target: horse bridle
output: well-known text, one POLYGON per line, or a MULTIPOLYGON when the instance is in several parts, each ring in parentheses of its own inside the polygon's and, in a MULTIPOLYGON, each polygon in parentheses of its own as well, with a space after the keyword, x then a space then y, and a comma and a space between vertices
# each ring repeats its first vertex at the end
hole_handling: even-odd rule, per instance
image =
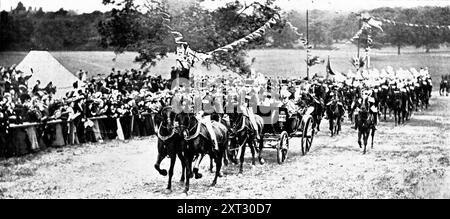
MULTIPOLYGON (((168 141, 170 139, 176 134, 178 133, 176 127, 172 127, 164 126, 163 123, 165 122, 161 122, 159 126, 156 131, 158 139, 159 139, 164 142, 168 141), (166 136, 162 136, 161 133, 161 128, 163 128, 167 130, 171 129, 172 130, 170 135, 166 136)), ((163 111, 166 109, 161 110, 163 111)))
MULTIPOLYGON (((194 126, 190 129, 184 131, 184 138, 186 141, 190 141, 196 138, 200 135, 200 123, 197 118, 194 126), (196 131, 194 135, 190 136, 189 135, 195 128, 196 130, 196 131)), ((180 125, 180 127, 187 128, 183 125, 180 125)), ((190 116, 189 118, 189 122, 191 120, 190 116)))
POLYGON ((163 126, 162 123, 161 123, 159 127, 157 129, 157 133, 158 139, 159 139, 164 142, 165 142, 173 137, 177 132, 175 128, 172 128, 171 134, 168 136, 162 136, 161 133, 161 127, 163 127, 167 129, 169 128, 167 126, 163 126))

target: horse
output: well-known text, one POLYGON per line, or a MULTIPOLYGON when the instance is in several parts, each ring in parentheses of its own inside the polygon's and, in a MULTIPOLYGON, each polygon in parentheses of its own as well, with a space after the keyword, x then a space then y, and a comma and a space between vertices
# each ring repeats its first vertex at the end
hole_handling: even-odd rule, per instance
POLYGON ((314 101, 310 101, 312 107, 313 106, 315 111, 311 114, 313 117, 314 122, 313 127, 315 129, 320 132, 320 127, 321 123, 325 110, 324 111, 325 106, 324 101, 326 93, 325 88, 323 85, 315 85, 313 84, 310 88, 309 92, 310 96, 310 98, 314 101))
POLYGON ((402 101, 401 107, 402 105, 401 114, 403 124, 405 120, 408 122, 412 115, 412 103, 410 93, 405 89, 406 90, 402 91, 401 98, 401 103, 402 101))
POLYGON ((239 170, 239 174, 243 174, 243 168, 245 153, 246 145, 250 148, 252 155, 252 165, 256 164, 255 152, 258 152, 258 160, 262 166, 265 162, 262 156, 262 152, 264 145, 263 135, 264 121, 262 117, 255 115, 255 119, 258 126, 256 133, 252 126, 249 118, 241 113, 229 113, 230 119, 230 123, 231 127, 230 132, 230 156, 233 162, 237 164, 237 159, 239 159, 240 166, 239 170), (256 146, 259 145, 259 147, 256 146))
POLYGON ((335 137, 333 136, 338 135, 341 130, 341 124, 342 118, 345 112, 344 113, 344 108, 341 102, 337 100, 332 100, 327 104, 326 108, 327 116, 329 120, 329 128, 331 133, 331 137, 335 137))
POLYGON ((180 181, 183 182, 185 181, 185 176, 186 162, 183 153, 186 147, 185 142, 177 128, 178 124, 177 126, 175 119, 176 115, 171 107, 164 107, 157 115, 156 113, 154 120, 155 120, 156 128, 155 129, 157 134, 158 140, 158 154, 156 163, 154 166, 157 171, 163 176, 169 176, 168 181, 167 192, 170 193, 172 188, 172 180, 177 154, 181 162, 183 171, 180 181), (170 166, 168 174, 166 169, 160 169, 160 163, 168 156, 170 159, 170 166))
POLYGON ((432 84, 430 80, 422 79, 422 78, 418 80, 420 85, 419 90, 418 88, 419 98, 422 104, 422 108, 428 109, 429 105, 429 101, 431 97, 432 89, 432 84))
POLYGON ((187 195, 190 185, 190 178, 194 178, 198 179, 202 178, 202 174, 199 173, 199 166, 204 156, 208 154, 214 161, 216 165, 216 170, 215 177, 211 185, 212 187, 216 185, 221 171, 223 158, 226 151, 228 140, 228 131, 226 126, 221 123, 212 120, 212 126, 216 136, 219 149, 219 151, 214 151, 214 145, 205 125, 201 124, 194 114, 190 113, 179 113, 177 119, 180 125, 181 131, 186 142, 186 146, 184 150, 184 154, 186 161, 186 182, 184 191, 187 195), (193 164, 195 160, 195 164, 193 164))
POLYGON ((375 124, 374 117, 372 113, 370 113, 369 108, 368 98, 363 99, 363 104, 361 109, 359 113, 359 121, 357 125, 358 133, 358 143, 360 148, 362 148, 362 143, 363 145, 362 139, 364 142, 364 147, 363 154, 366 154, 368 141, 369 136, 371 135, 372 139, 371 140, 371 147, 373 150, 374 144, 374 138, 376 130, 375 128, 375 124))
POLYGON ((395 126, 399 125, 404 123, 404 118, 402 115, 403 110, 404 112, 403 100, 403 95, 401 91, 395 90, 393 96, 389 97, 392 99, 392 105, 390 106, 393 111, 394 115, 394 122, 395 126))

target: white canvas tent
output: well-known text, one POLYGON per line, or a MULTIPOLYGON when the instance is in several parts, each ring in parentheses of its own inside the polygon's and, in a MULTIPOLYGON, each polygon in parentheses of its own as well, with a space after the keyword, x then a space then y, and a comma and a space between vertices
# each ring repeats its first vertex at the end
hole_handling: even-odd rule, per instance
POLYGON ((15 68, 25 73, 25 75, 32 75, 28 82, 29 89, 32 89, 36 83, 38 79, 41 83, 41 87, 45 87, 51 81, 57 89, 56 96, 57 98, 65 96, 66 92, 70 91, 72 88, 74 83, 77 82, 81 85, 81 81, 70 72, 60 63, 47 51, 30 51, 20 64, 15 68), (33 75, 31 69, 33 69, 33 75))

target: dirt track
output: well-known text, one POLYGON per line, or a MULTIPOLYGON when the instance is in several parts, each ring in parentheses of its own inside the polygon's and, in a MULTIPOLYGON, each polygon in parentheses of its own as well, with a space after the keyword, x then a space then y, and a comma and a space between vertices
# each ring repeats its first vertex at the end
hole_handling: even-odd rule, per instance
MULTIPOLYGON (((0 162, 0 198, 229 198, 419 198, 450 198, 450 98, 441 98, 434 95, 431 108, 427 111, 416 114, 413 119, 403 126, 395 128, 392 121, 382 123, 376 136, 374 149, 363 155, 357 145, 355 131, 350 129, 348 123, 343 127, 344 131, 339 137, 333 138, 329 137, 325 121, 322 126, 322 131, 317 137, 310 154, 304 157, 300 156, 299 139, 292 139, 289 160, 283 165, 276 164, 275 151, 267 150, 264 154, 267 164, 253 167, 247 162, 244 175, 237 175, 239 169, 235 166, 225 167, 224 172, 225 176, 219 179, 218 185, 214 188, 208 187, 214 176, 206 171, 208 162, 204 162, 203 171, 204 179, 192 181, 189 197, 182 193, 184 187, 177 182, 181 173, 178 160, 174 181, 173 194, 164 194, 167 181, 165 177, 159 176, 153 167, 156 157, 155 138, 134 140, 127 142, 113 142, 56 149, 21 158, 11 159, 0 162)), ((161 166, 168 167, 167 161, 161 166)))

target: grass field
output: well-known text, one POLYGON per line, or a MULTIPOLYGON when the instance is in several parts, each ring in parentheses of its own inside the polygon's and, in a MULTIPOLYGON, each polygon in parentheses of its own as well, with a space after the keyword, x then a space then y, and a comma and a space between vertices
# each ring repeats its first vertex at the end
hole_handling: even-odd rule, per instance
MULTIPOLYGON (((447 48, 433 51, 430 53, 424 53, 422 49, 408 48, 403 49, 403 54, 398 56, 395 48, 387 48, 380 50, 373 50, 371 53, 371 63, 373 67, 380 69, 391 66, 396 69, 401 68, 417 68, 427 66, 435 79, 435 83, 440 80, 440 76, 446 74, 450 74, 450 49, 447 48)), ((123 70, 133 68, 140 68, 140 64, 132 62, 137 54, 132 52, 121 54, 113 61, 116 56, 113 52, 68 52, 52 52, 50 53, 70 71, 74 73, 81 69, 88 71, 90 75, 104 74, 108 74, 112 68, 123 70)), ((304 62, 306 55, 304 50, 253 50, 249 52, 249 59, 255 57, 256 59, 255 67, 257 71, 269 76, 296 77, 306 77, 306 64, 304 62)), ((346 72, 353 67, 350 62, 351 57, 356 54, 356 48, 353 46, 345 46, 338 50, 319 50, 313 51, 313 55, 318 55, 323 58, 330 56, 332 68, 337 71, 342 72, 346 72)), ((0 65, 9 66, 13 64, 18 64, 25 56, 27 52, 2 52, 0 55, 0 65)), ((171 67, 175 62, 175 57, 171 54, 169 58, 165 59, 151 70, 158 75, 168 76, 171 67)), ((193 72, 199 72, 213 74, 221 73, 220 68, 214 67, 210 72, 201 66, 197 66, 193 72)), ((311 74, 324 75, 326 64, 314 66, 311 70, 311 74)))

